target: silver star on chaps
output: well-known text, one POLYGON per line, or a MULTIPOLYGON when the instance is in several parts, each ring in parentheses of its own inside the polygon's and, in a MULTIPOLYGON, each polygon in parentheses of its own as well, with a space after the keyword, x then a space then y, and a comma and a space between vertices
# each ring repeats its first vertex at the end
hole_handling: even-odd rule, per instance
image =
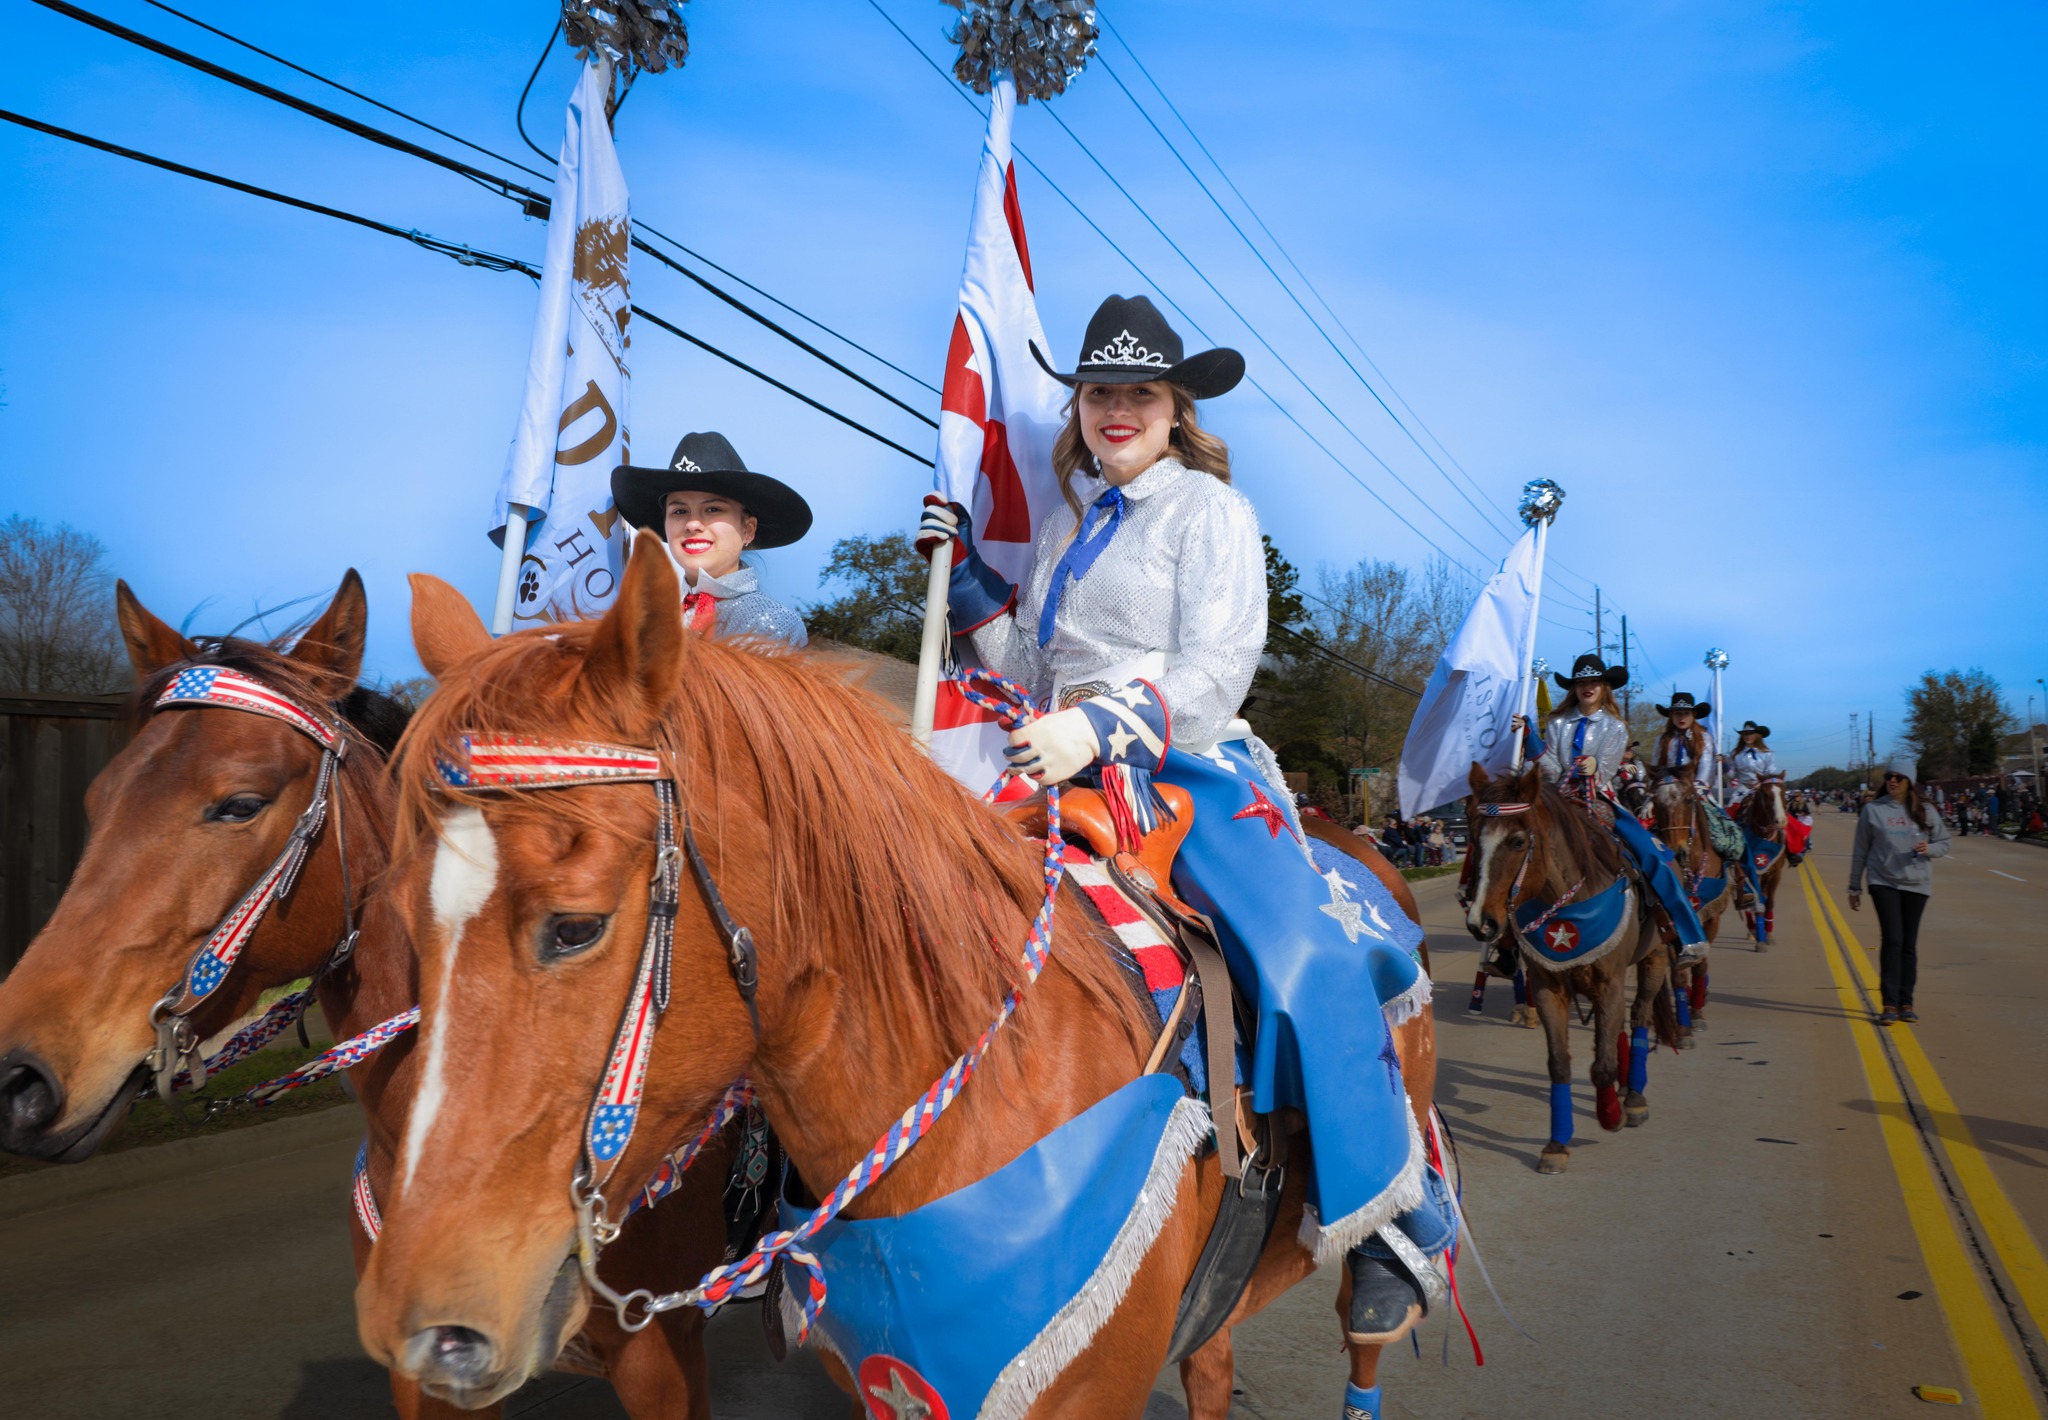
POLYGON ((905 1386, 902 1372, 892 1366, 889 1371, 890 1384, 887 1389, 872 1385, 868 1387, 869 1394, 890 1408, 896 1420, 929 1420, 932 1414, 930 1406, 921 1398, 911 1393, 905 1386))
POLYGON ((1348 890, 1357 886, 1334 868, 1322 875, 1330 888, 1332 902, 1320 906, 1319 910, 1337 921, 1350 942, 1356 943, 1363 928, 1363 910, 1360 904, 1351 900, 1348 890))

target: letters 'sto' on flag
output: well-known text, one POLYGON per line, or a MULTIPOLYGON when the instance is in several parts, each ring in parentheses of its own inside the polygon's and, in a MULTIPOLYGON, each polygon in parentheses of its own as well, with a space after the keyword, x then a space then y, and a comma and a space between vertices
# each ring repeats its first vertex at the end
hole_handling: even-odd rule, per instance
POLYGON ((1507 769, 1512 761, 1511 717, 1519 707, 1513 703, 1522 671, 1520 658, 1536 603, 1537 579, 1536 532, 1532 527, 1511 549, 1498 572, 1486 583, 1462 625, 1437 662, 1408 731, 1400 763, 1398 783, 1402 815, 1411 817, 1466 794, 1469 768, 1475 760, 1495 775, 1507 769))
MULTIPOLYGON (((1046 375, 1029 353, 1030 341, 1049 351, 1036 309, 1028 248, 1017 194, 1010 135, 1015 99, 1013 84, 1004 77, 995 84, 968 236, 958 309, 946 360, 935 482, 938 493, 970 510, 979 554, 1006 579, 1021 584, 1029 570, 1037 528, 1059 498, 1051 462, 1052 446, 1064 421, 1067 389, 1046 375)), ((985 712, 967 702, 950 680, 940 685, 932 742, 933 759, 977 793, 987 791, 1003 771, 1003 732, 985 712)))
POLYGON ((501 542, 511 502, 533 508, 515 594, 514 626, 592 616, 612 601, 630 534, 612 506, 609 476, 628 458, 629 197, 606 116, 611 67, 602 61, 586 65, 570 103, 549 223, 538 310, 519 420, 494 503, 490 532, 501 542))

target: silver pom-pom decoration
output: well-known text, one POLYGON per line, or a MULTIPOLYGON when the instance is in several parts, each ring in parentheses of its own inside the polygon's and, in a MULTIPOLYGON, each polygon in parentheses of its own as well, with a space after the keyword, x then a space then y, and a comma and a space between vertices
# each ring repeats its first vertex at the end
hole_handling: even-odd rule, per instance
POLYGON ((948 38, 960 49, 953 74, 977 93, 989 94, 996 75, 1006 72, 1012 77, 1020 103, 1058 96, 1078 76, 1094 52, 1099 35, 1094 5, 1082 0, 941 0, 961 13, 948 38))
POLYGON ((1540 679, 1551 669, 1546 657, 1536 656, 1532 663, 1532 672, 1536 679, 1540 679))
POLYGON ((1718 670, 1726 668, 1730 663, 1728 654, 1720 648, 1716 647, 1707 651, 1703 663, 1710 669, 1718 670))
POLYGON ((1524 486, 1518 512, 1525 526, 1533 526, 1539 521, 1554 519, 1564 499, 1564 491, 1553 481, 1547 478, 1528 481, 1524 486))
POLYGON ((658 73, 684 66, 690 46, 681 7, 688 0, 563 0, 562 17, 565 39, 586 60, 598 52, 611 60, 621 92, 641 70, 658 73))

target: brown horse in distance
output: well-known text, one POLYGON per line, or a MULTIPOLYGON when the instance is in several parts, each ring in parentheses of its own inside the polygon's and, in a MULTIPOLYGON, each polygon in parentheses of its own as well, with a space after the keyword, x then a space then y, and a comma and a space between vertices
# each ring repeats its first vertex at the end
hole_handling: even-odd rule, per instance
MULTIPOLYGON (((415 1121, 405 1152, 411 1178, 358 1290, 359 1329, 370 1352, 450 1395, 482 1400, 504 1395, 547 1359, 593 1303, 582 1288, 563 1306, 557 1279, 575 1276, 576 1217, 569 1190, 584 1124, 645 937, 657 798, 644 786, 590 786, 449 800, 427 781, 428 766, 466 731, 660 748, 723 903, 759 942, 758 1039, 731 973, 725 941, 687 875, 673 943, 672 1005, 656 1032, 637 1129, 615 1172, 628 1192, 744 1073, 797 1171, 820 1187, 841 1176, 982 1030, 1023 970, 1017 955, 1043 895, 1040 849, 965 792, 816 659, 694 637, 679 625, 675 573, 646 534, 604 619, 491 641, 470 606, 446 583, 415 577, 414 644, 440 682, 402 749, 399 880, 423 955, 428 1049, 464 1059, 438 1117, 415 1121)), ((944 1121, 848 1209, 849 1218, 899 1214, 976 1181, 1142 1072, 1155 1030, 1111 959, 1102 930, 1074 895, 1061 894, 1050 961, 944 1121)), ((1032 1416, 1141 1414, 1225 1183, 1212 1152, 1182 1171, 1172 1211, 1112 1317, 1031 1406, 1032 1416)), ((1298 1241, 1306 1169, 1295 1168, 1263 1264, 1232 1320, 1251 1314, 1314 1268, 1298 1241)), ((1230 1410, 1232 1365, 1227 1329, 1181 1364, 1192 1417, 1219 1420, 1230 1410)), ((1427 1107, 1426 1014, 1401 1036, 1417 1108, 1427 1107)))
MULTIPOLYGON (((188 666, 221 666, 250 675, 312 713, 341 722, 348 742, 327 820, 293 892, 269 911, 221 988, 194 1014, 201 1036, 216 1035, 254 1010, 260 994, 319 971, 342 931, 344 890, 337 845, 343 836, 362 935, 352 958, 319 984, 318 1002, 336 1036, 346 1038, 404 1011, 418 999, 417 969, 406 924, 377 884, 388 865, 396 803, 384 767, 406 717, 396 704, 358 685, 368 611, 360 578, 350 570, 328 610, 287 650, 245 640, 194 643, 148 612, 123 583, 117 590, 118 621, 138 679, 136 735, 96 779, 88 795, 91 838, 56 912, 0 989, 0 1149, 66 1163, 87 1158, 122 1122, 147 1075, 140 1063, 153 1044, 150 1009, 241 895, 273 861, 314 792, 322 752, 308 737, 270 718, 230 708, 151 709, 167 683, 188 666)), ((700 1318, 627 1336, 608 1317, 596 1318, 576 1348, 580 1370, 611 1376, 631 1414, 709 1416, 700 1318)), ((715 1161, 683 1191, 633 1220, 617 1252, 617 1270, 636 1285, 717 1262, 722 1252, 721 1170, 715 1161)), ((379 1201, 397 1191, 395 1163, 406 1108, 419 1087, 418 1053, 408 1032, 348 1072, 366 1118, 369 1178, 379 1201)), ((456 1413, 394 1373, 394 1400, 407 1418, 456 1413)), ((372 1247, 357 1226, 351 1229, 359 1273, 372 1247)), ((203 1258, 179 1259, 204 1286, 203 1258)))
MULTIPOLYGON (((1522 773, 1493 779, 1475 762, 1469 776, 1468 822, 1474 826, 1474 872, 1466 926, 1482 942, 1512 933, 1527 969, 1528 993, 1544 1031, 1554 1100, 1572 1079, 1569 1036, 1573 997, 1584 996, 1593 1004, 1594 1057, 1590 1070, 1599 1124, 1609 1132, 1648 1120, 1647 1099, 1632 1086, 1622 1098, 1629 1026, 1645 1026, 1668 1047, 1677 1045, 1675 1002, 1669 993, 1670 959, 1641 882, 1633 877, 1619 844, 1588 810, 1564 797, 1533 764, 1522 773), (1575 884, 1589 897, 1625 877, 1630 898, 1612 939, 1579 962, 1562 966, 1550 962, 1523 940, 1512 919, 1518 904, 1554 901, 1575 884), (1634 967, 1637 985, 1632 1008, 1625 1000, 1627 974, 1634 967), (1508 807, 1513 812, 1486 814, 1488 805, 1508 807)), ((1540 1174, 1564 1173, 1570 1159, 1569 1113, 1563 1138, 1555 1124, 1537 1162, 1540 1174)))
POLYGON ((1764 777, 1740 806, 1740 823, 1757 839, 1777 844, 1779 850, 1769 865, 1758 873, 1757 912, 1760 919, 1755 939, 1759 949, 1770 944, 1774 930, 1774 912, 1775 898, 1787 864, 1787 825, 1790 817, 1785 795, 1783 775, 1764 777))
MULTIPOLYGON (((1652 792, 1653 830, 1674 852, 1679 872, 1690 895, 1709 944, 1716 942, 1724 913, 1736 901, 1736 875, 1741 865, 1727 863, 1713 845, 1704 799, 1695 779, 1697 764, 1686 763, 1659 780, 1652 792), (1720 881, 1722 890, 1702 898, 1702 884, 1720 881)), ((1689 1010, 1681 1020, 1680 1035, 1684 1049, 1694 1046, 1692 1020, 1703 1017, 1708 998, 1708 963, 1704 960, 1677 965, 1674 980, 1676 990, 1685 995, 1689 1010)))

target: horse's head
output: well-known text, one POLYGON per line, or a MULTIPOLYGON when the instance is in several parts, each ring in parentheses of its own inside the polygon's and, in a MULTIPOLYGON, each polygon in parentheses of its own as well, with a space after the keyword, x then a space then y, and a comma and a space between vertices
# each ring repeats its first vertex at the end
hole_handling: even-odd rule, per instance
POLYGON ((1524 893, 1540 884, 1543 828, 1549 816, 1539 767, 1531 763, 1519 776, 1505 775, 1495 780, 1475 761, 1467 779, 1472 794, 1467 803, 1467 818, 1473 838, 1474 868, 1466 917, 1468 929, 1480 941, 1493 942, 1508 930, 1519 884, 1524 893))
POLYGON ((1781 837, 1789 819, 1789 813, 1782 774, 1761 778, 1749 797, 1746 808, 1746 820, 1753 831, 1766 838, 1781 837))
POLYGON ((1689 762, 1663 773, 1652 790, 1653 821, 1658 832, 1666 832, 1687 822, 1693 802, 1697 765, 1689 762))
MULTIPOLYGON (((87 791, 90 840, 53 915, 0 988, 0 1149, 46 1160, 75 1161, 90 1155, 125 1117, 154 1038, 151 1009, 180 982, 194 954, 280 855, 320 779, 323 751, 310 737, 273 718, 228 708, 154 706, 166 686, 183 670, 214 665, 247 675, 329 723, 357 680, 363 654, 366 606, 361 580, 350 570, 332 604, 289 651, 235 640, 202 647, 153 616, 122 583, 117 588, 118 621, 138 679, 138 729, 87 791)), ((216 1033, 253 1008, 260 992, 307 975, 321 964, 339 934, 343 901, 333 823, 328 824, 287 900, 266 915, 224 980, 189 1015, 198 1038, 216 1033)), ((377 755, 352 755, 348 810, 361 819, 380 790, 377 755)), ((355 864, 358 884, 370 864, 355 864)))
MULTIPOLYGON (((766 861, 745 755, 708 738, 731 761, 703 775, 703 742, 682 749, 677 696, 692 657, 711 653, 685 641, 675 572, 645 533, 604 618, 492 640, 468 603, 446 583, 416 575, 413 626, 417 652, 440 683, 410 730, 397 763, 402 805, 394 879, 420 955, 423 1065, 381 1237, 358 1291, 359 1331, 372 1355, 458 1405, 487 1405, 546 1368, 581 1325, 588 1306, 574 1260, 578 1228, 570 1181, 584 1165, 586 1127, 641 967, 656 868, 657 787, 645 781, 499 791, 456 791, 444 766, 471 765, 472 734, 650 750, 673 781, 735 913, 761 911, 734 864, 766 861)), ((629 1149, 595 1168, 612 1222, 675 1142, 665 1123, 704 1116, 753 1055, 755 1039, 720 937, 687 869, 681 869, 667 1012, 647 1018, 664 1068, 648 1079, 629 1149)))

